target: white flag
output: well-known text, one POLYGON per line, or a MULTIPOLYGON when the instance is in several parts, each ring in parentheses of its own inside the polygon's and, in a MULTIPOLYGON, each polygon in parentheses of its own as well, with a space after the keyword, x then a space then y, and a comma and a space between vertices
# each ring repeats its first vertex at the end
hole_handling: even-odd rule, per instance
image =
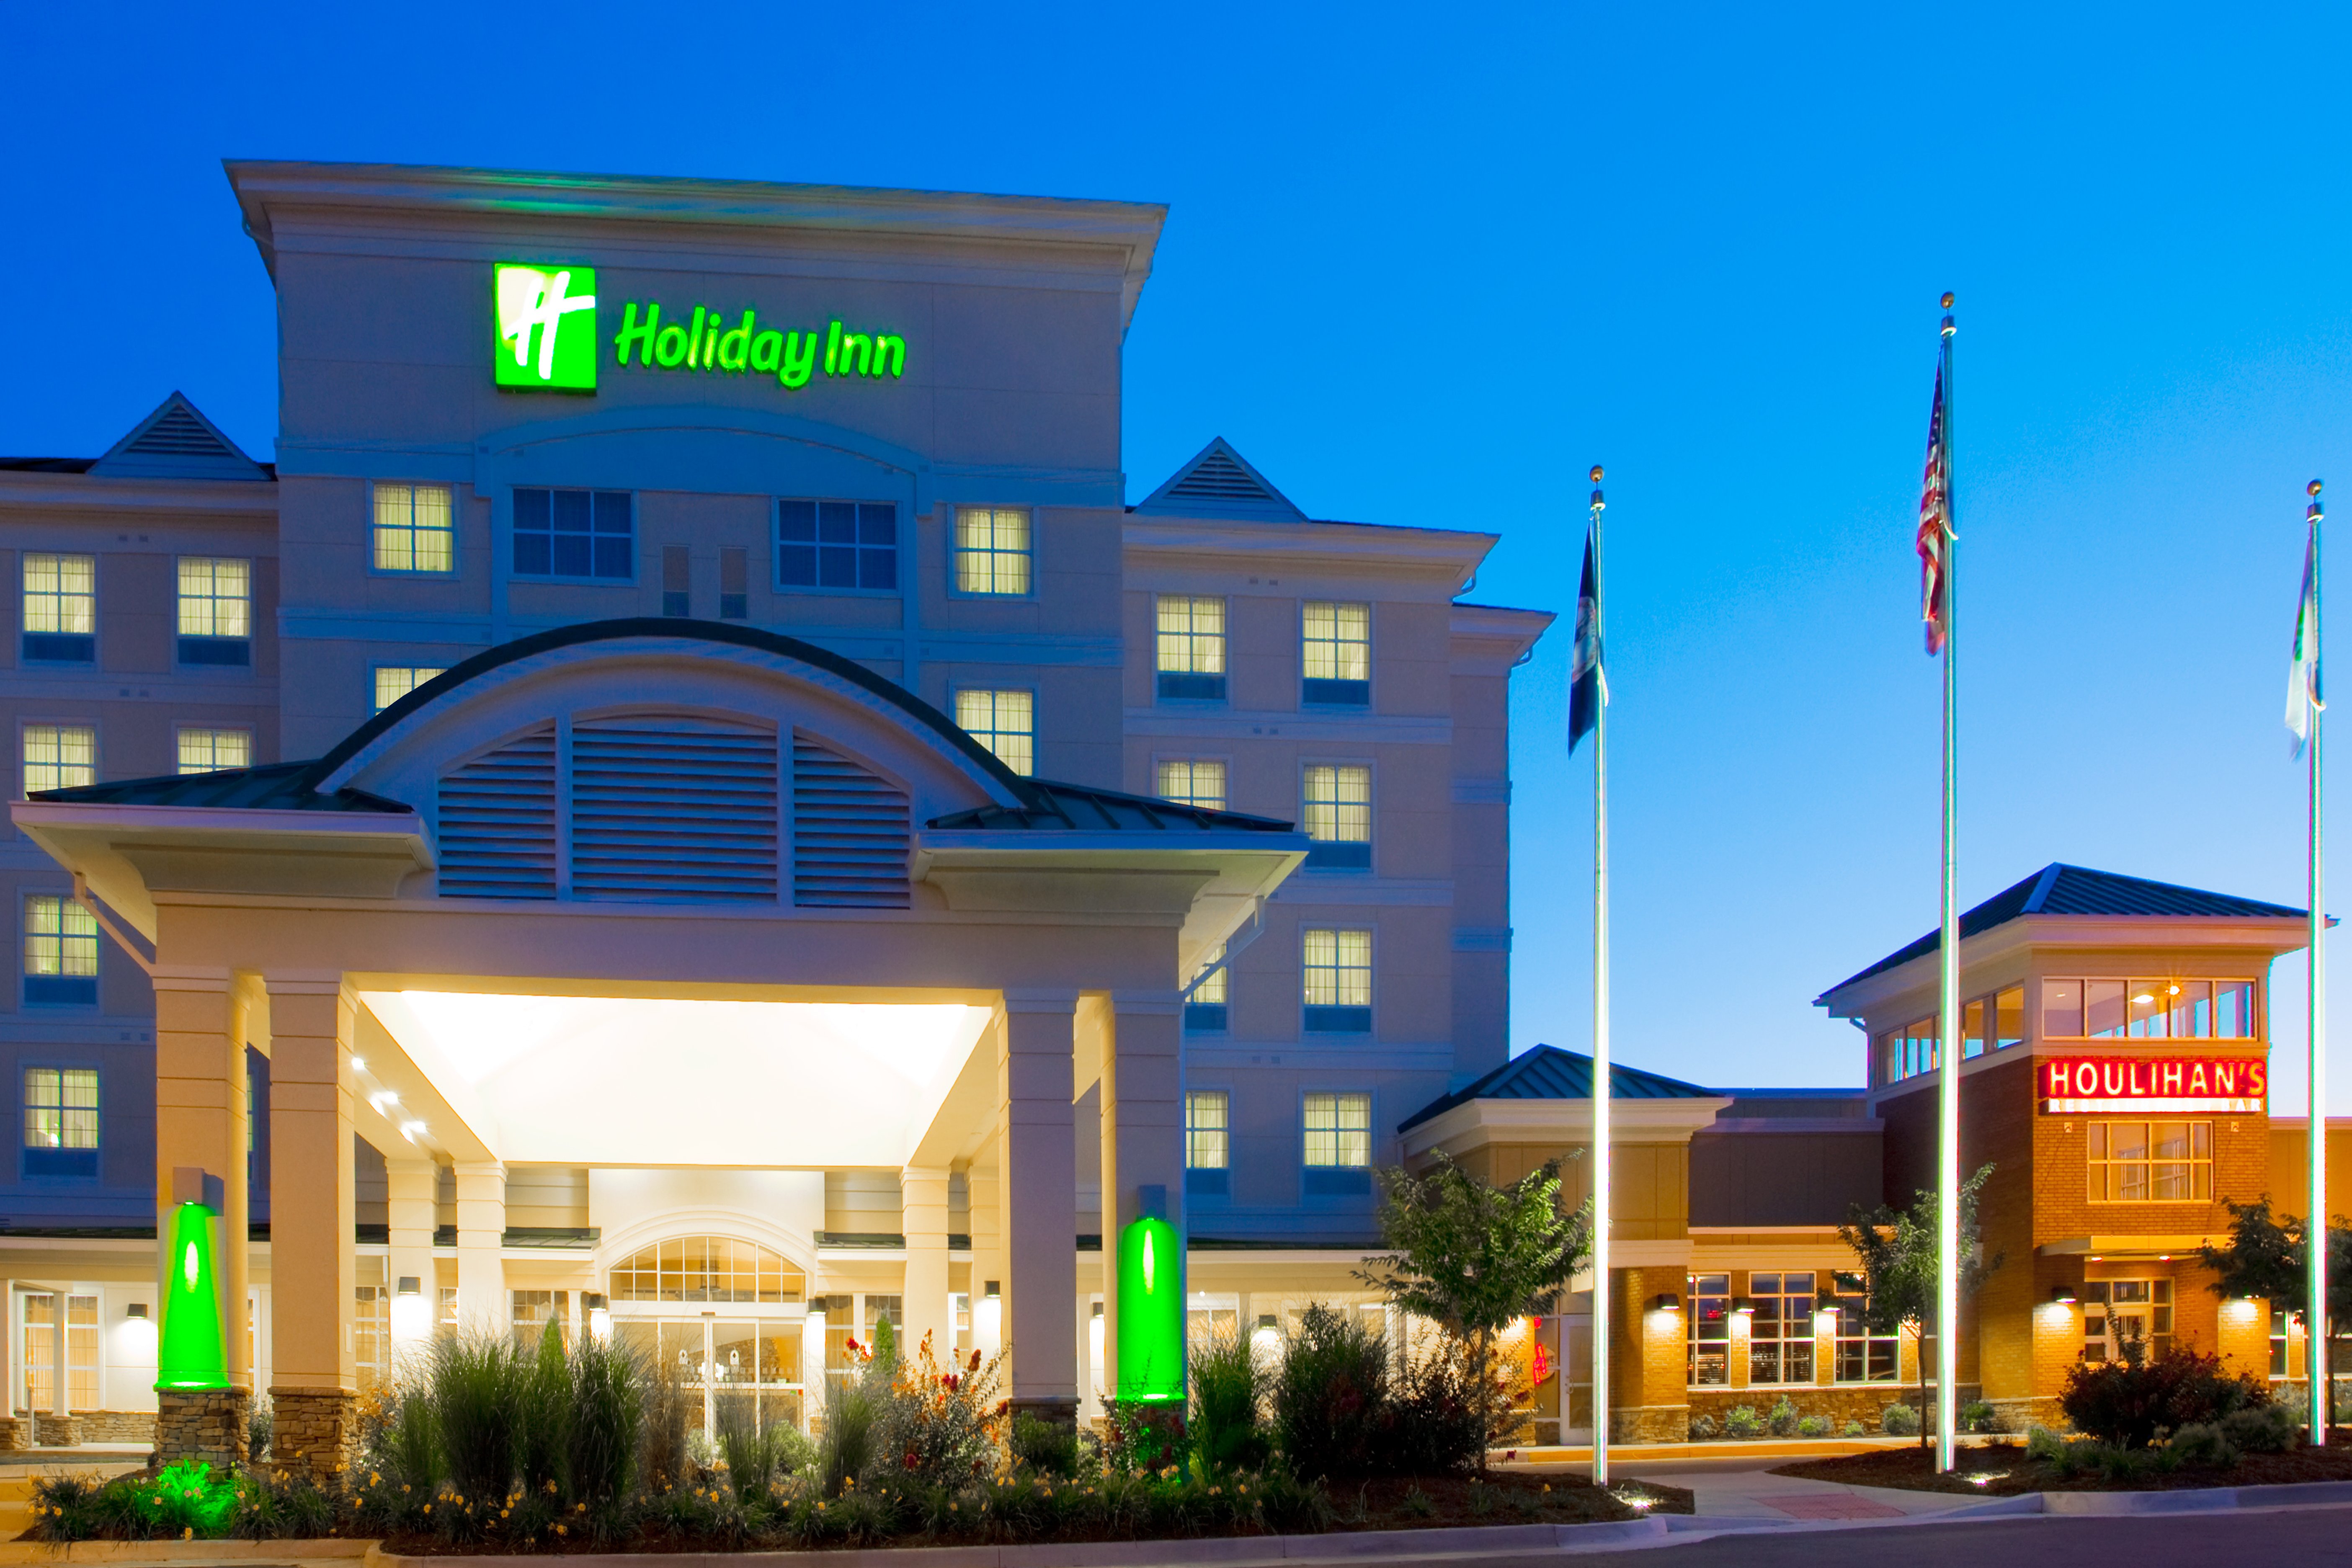
POLYGON ((2285 716, 2286 724, 2293 737, 2293 755, 2300 757, 2309 742, 2314 714, 2324 708, 2316 634, 2318 615, 2316 576, 2316 521, 2307 546, 2297 613, 2285 716))

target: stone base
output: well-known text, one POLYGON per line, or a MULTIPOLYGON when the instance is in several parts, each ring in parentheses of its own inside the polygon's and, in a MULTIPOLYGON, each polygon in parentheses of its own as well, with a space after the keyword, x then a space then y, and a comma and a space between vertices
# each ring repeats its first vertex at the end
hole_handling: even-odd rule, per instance
POLYGON ((356 1449, 356 1394, 349 1391, 275 1387, 268 1390, 274 1410, 270 1451, 273 1466, 284 1471, 303 1468, 323 1487, 341 1486, 356 1449))
POLYGON ((2071 1430, 2056 1395, 1989 1400, 1999 1414, 2003 1427, 2007 1432, 2021 1435, 2036 1425, 2058 1433, 2071 1430))
POLYGON ((1024 1412, 1037 1419, 1075 1429, 1079 1402, 1075 1395, 1065 1396, 1015 1396, 1009 1400, 1010 1413, 1016 1417, 1024 1412))
POLYGON ((159 1468, 184 1459, 197 1459, 221 1469, 247 1462, 250 1392, 232 1387, 226 1390, 194 1392, 159 1392, 159 1413, 155 1420, 155 1462, 159 1468))
MULTIPOLYGON (((1710 1416, 1720 1429, 1731 1409, 1746 1405, 1764 1417, 1785 1396, 1801 1416, 1827 1416, 1841 1432, 1848 1422, 1859 1421, 1870 1434, 1880 1434, 1885 1408, 1898 1404, 1918 1407, 1918 1388, 1887 1383, 1848 1384, 1761 1384, 1742 1388, 1712 1386, 1690 1390, 1688 1414, 1693 1420, 1703 1415, 1710 1416)), ((1976 1384, 1963 1384, 1959 1389, 1962 1407, 1978 1401, 1979 1390, 1976 1384)), ((1935 1418, 1935 1391, 1931 1387, 1922 1422, 1932 1431, 1935 1418)), ((2015 1421, 2010 1429, 2022 1433, 2025 1424, 2015 1421)), ((2013 1400, 2008 1404, 2038 1403, 2013 1400)))
POLYGON ((158 1415, 152 1412, 103 1410, 78 1412, 83 1443, 154 1443, 158 1431, 158 1415))
POLYGON ((1614 1443, 1681 1443, 1687 1439, 1691 1410, 1685 1405, 1616 1408, 1610 1412, 1610 1442, 1614 1443))
POLYGON ((0 1452, 15 1452, 26 1450, 34 1447, 33 1423, 31 1416, 0 1415, 0 1452))
POLYGON ((36 1446, 41 1447, 79 1447, 83 1441, 80 1420, 77 1415, 58 1415, 52 1414, 37 1414, 34 1418, 36 1446))

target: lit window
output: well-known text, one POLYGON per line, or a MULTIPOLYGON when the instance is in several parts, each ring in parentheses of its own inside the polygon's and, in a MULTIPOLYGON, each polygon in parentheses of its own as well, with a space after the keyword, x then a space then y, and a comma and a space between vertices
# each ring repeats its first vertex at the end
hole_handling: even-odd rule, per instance
POLYGON ((94 1151, 99 1145, 97 1069, 34 1068, 25 1069, 24 1141, 26 1150, 94 1151))
POLYGON ((898 587, 897 559, 898 520, 896 503, 785 500, 778 501, 777 582, 780 587, 856 590, 894 590, 898 587))
POLYGON ((801 1301, 805 1284, 804 1271, 782 1255, 751 1241, 715 1236, 677 1237, 642 1248, 614 1266, 609 1276, 611 1299, 632 1301, 790 1303, 801 1301))
POLYGON ((1027 509, 995 507, 960 507, 956 509, 954 550, 956 588, 964 594, 1021 595, 1031 592, 1033 573, 1031 514, 1027 509))
POLYGON ((28 795, 37 792, 82 786, 95 784, 95 728, 82 725, 27 724, 21 731, 24 792, 28 795))
POLYGON ((518 489, 513 491, 513 571, 517 575, 629 580, 634 576, 634 505, 631 492, 577 489, 518 489))
POLYGON ((2204 1121, 2094 1121, 2088 1124, 2089 1175, 2087 1195, 2093 1201, 2142 1201, 2167 1202, 2207 1201, 2211 1197, 2211 1123, 2204 1121))
POLYGON ((251 732, 241 729, 201 728, 182 728, 177 731, 178 772, 182 776, 227 769, 243 768, 251 765, 251 732))
POLYGON ((1163 760, 1157 764, 1157 792, 1160 798, 1183 805, 1212 810, 1223 810, 1226 806, 1226 764, 1221 760, 1163 760))
POLYGON ((376 667, 373 672, 373 712, 380 712, 394 704, 420 686, 446 672, 443 667, 376 667))
POLYGON ((1030 776, 1034 771, 1034 696, 1030 691, 967 689, 956 691, 956 721, 1016 774, 1030 776))
POLYGON ((451 490, 447 486, 380 482, 373 487, 373 561, 376 571, 409 574, 449 574, 455 571, 455 521, 451 490))
POLYGON ((1225 667, 1225 600, 1214 596, 1163 595, 1157 596, 1155 660, 1158 696, 1164 699, 1223 699, 1226 695, 1225 667))
POLYGON ((67 1339, 62 1361, 67 1370, 67 1407, 71 1410, 99 1409, 100 1332, 97 1295, 59 1295, 47 1291, 30 1291, 21 1296, 23 1336, 19 1363, 25 1373, 18 1408, 39 1411, 56 1410, 56 1373, 60 1359, 57 1337, 62 1330, 67 1339), (65 1324, 58 1324, 60 1300, 65 1310, 65 1324))
POLYGON ((2126 1360, 2126 1347, 2137 1347, 2133 1353, 2145 1362, 2160 1359, 2171 1347, 2173 1336, 2173 1301, 2171 1279, 2087 1280, 2081 1290, 2084 1341, 2083 1360, 2094 1363, 2126 1360))
POLYGON ((2042 984, 2042 1032, 2044 1038, 2256 1038, 2253 983, 2249 980, 2108 979, 2045 979, 2042 984))
POLYGON ((1883 1082, 1889 1083, 1936 1070, 1940 1061, 1940 1038, 1937 1018, 1928 1016, 1878 1036, 1883 1082))
POLYGON ((1309 1167, 1370 1168, 1371 1096, 1362 1093, 1307 1093, 1303 1099, 1304 1163, 1309 1167))
POLYGON ((1810 1384, 1813 1382, 1814 1345, 1813 1316, 1816 1300, 1816 1276, 1810 1272, 1755 1273, 1749 1276, 1750 1325, 1750 1384, 1810 1384))
POLYGON ((1370 768, 1366 765, 1318 765, 1307 766, 1304 774, 1304 827, 1311 843, 1307 864, 1317 868, 1362 869, 1370 867, 1371 822, 1370 805, 1370 768))
POLYGON ((1873 1332, 1869 1329, 1865 1282, 1860 1274, 1840 1273, 1831 1276, 1833 1304, 1837 1313, 1834 1335, 1834 1379, 1840 1383, 1893 1382, 1899 1369, 1900 1334, 1873 1332))
POLYGON ((562 1338, 568 1342, 571 1335, 569 1291, 517 1289, 510 1292, 512 1330, 518 1349, 527 1354, 536 1354, 548 1324, 554 1323, 562 1338))
POLYGON ((1228 988, 1229 970, 1225 963, 1226 943, 1219 942, 1204 956, 1203 964, 1207 972, 1190 994, 1185 1005, 1184 1027, 1196 1032, 1218 1032, 1228 1027, 1228 988))
POLYGON ((70 899, 55 895, 29 895, 24 901, 23 992, 26 1004, 83 1005, 94 1005, 98 999, 98 929, 90 910, 70 899))
POLYGON ((1313 703, 1360 706, 1370 703, 1370 608, 1368 605, 1307 601, 1302 608, 1303 700, 1313 703))
POLYGON ((1730 1310, 1730 1276, 1727 1273, 1686 1275, 1685 1325, 1686 1352, 1686 1382, 1693 1386, 1721 1386, 1728 1384, 1730 1310))
POLYGON ((178 561, 178 658, 182 664, 245 666, 250 663, 251 608, 251 562, 238 558, 182 557, 178 561))
POLYGON ((90 555, 28 552, 23 556, 22 657, 28 660, 68 663, 92 663, 95 656, 95 560, 90 555))
POLYGON ((1225 1090, 1187 1091, 1185 1098, 1185 1157, 1188 1170, 1222 1170, 1229 1166, 1229 1098, 1225 1090))
POLYGON ((1371 937, 1370 931, 1309 928, 1303 932, 1302 948, 1306 1031, 1315 1033, 1363 1033, 1370 1030, 1371 937))
POLYGON ((1963 1060, 1983 1055, 1988 1047, 1986 1030, 1989 1020, 1993 1029, 1990 1049, 2004 1049, 2024 1043, 2024 994, 2022 986, 2005 989, 1990 997, 1983 997, 1963 1005, 1963 1060))

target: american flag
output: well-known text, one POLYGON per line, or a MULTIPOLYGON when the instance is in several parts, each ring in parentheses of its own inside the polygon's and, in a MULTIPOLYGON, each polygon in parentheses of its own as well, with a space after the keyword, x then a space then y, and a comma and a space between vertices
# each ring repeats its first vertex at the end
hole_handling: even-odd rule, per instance
POLYGON ((1925 627, 1926 650, 1931 657, 1941 651, 1948 631, 1946 590, 1946 547, 1949 526, 1948 481, 1948 454, 1946 444, 1944 381, 1940 366, 1936 380, 1927 451, 1922 484, 1916 546, 1921 565, 1921 614, 1925 627))

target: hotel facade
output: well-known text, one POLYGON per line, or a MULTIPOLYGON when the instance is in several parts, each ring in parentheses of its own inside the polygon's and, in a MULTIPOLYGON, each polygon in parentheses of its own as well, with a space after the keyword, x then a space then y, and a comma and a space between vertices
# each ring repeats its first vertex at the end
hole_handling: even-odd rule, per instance
MULTIPOLYGON (((1492 532, 1310 519, 1221 439, 1130 506, 1120 455, 1121 350, 1165 212, 1133 204, 310 163, 231 163, 229 184, 277 291, 281 399, 275 463, 256 463, 176 393, 100 458, 0 459, 0 550, 20 597, 5 684, 21 766, 5 874, 22 963, 0 1029, 23 1134, 0 1186, 8 1441, 153 1432, 159 1215, 194 1182, 215 1192, 232 1382, 274 1398, 282 1444, 331 1464, 347 1450, 354 1394, 442 1324, 616 1333, 703 1389, 750 1392, 770 1419, 803 1421, 880 1321, 914 1343, 1005 1352, 1016 1405, 1085 1419, 1118 1384, 1115 1237, 1145 1216, 1178 1227, 1193 1332, 1276 1331, 1313 1300, 1389 1319, 1356 1275, 1376 1237, 1374 1168, 1445 1151, 1496 1180, 1584 1148, 1591 1063, 1550 1047, 1507 1055, 1509 681, 1551 616, 1465 601, 1492 532)), ((1962 1327, 1966 1393, 2040 1412, 2072 1360, 2166 1335, 2296 1372, 2293 1324, 2205 1293, 2184 1257, 2235 1198, 2284 1191, 2300 1130, 2266 1115, 2268 963, 2300 942, 2298 910, 2056 867, 1969 917, 1969 1161, 1993 1160, 1986 1236, 2005 1259, 1962 1327)), ((1864 1332, 1836 1221, 1926 1183, 1931 952, 1914 944, 1822 998, 1870 1039, 1865 1089, 1714 1090, 1621 1068, 1613 1277, 1520 1331, 1539 1436, 1588 1433, 1591 1312, 1618 1323, 1613 1431, 1680 1437, 1696 1414, 1777 1396, 1874 1420, 1917 1347, 1864 1332)))

